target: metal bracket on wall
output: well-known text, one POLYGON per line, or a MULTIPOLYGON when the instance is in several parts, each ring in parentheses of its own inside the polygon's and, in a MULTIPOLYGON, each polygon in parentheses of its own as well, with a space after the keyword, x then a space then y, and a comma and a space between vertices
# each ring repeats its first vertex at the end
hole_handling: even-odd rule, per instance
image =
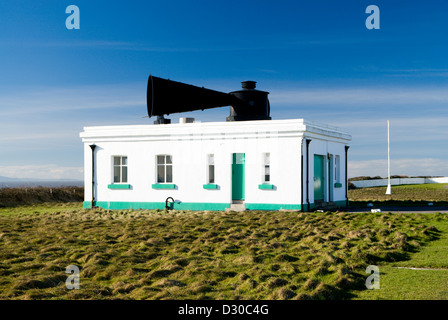
POLYGON ((166 204, 165 208, 168 210, 170 209, 169 204, 168 206, 168 202, 171 198, 173 205, 174 203, 174 199, 172 197, 168 197, 165 202, 166 204))

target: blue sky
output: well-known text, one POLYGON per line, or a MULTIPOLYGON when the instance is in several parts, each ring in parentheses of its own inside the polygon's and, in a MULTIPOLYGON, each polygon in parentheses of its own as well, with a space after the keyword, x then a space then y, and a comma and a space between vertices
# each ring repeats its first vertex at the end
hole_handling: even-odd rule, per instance
MULTIPOLYGON (((353 138, 349 152, 349 176, 370 175, 387 176, 386 120, 390 120, 392 174, 421 175, 448 175, 448 0, 416 1, 382 0, 322 1, 91 1, 2 1, 0 10, 0 176, 23 178, 83 178, 83 149, 79 134, 83 127, 94 125, 152 124, 153 119, 143 118, 146 114, 146 82, 149 74, 226 92, 240 89, 240 81, 256 80, 258 89, 270 92, 271 112, 273 119, 302 118, 339 127, 351 134, 353 138), (374 4, 380 8, 380 30, 368 30, 365 25, 367 6, 374 4), (65 7, 74 4, 80 9, 80 30, 67 30, 65 7)), ((224 121, 229 111, 225 107, 171 116, 173 123, 181 116, 192 116, 202 121, 224 121)))

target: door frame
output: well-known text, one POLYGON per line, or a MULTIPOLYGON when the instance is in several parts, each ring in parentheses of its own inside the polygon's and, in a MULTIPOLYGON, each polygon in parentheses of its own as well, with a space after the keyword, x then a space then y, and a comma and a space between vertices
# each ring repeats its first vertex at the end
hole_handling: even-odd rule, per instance
POLYGON ((333 189, 334 181, 334 155, 329 153, 328 153, 327 157, 328 163, 328 177, 327 181, 328 185, 328 201, 331 202, 333 201, 334 197, 334 187, 333 189))
POLYGON ((325 155, 315 154, 313 156, 313 192, 314 204, 316 201, 325 201, 325 173, 326 168, 325 163, 325 159, 326 159, 325 155), (321 185, 319 189, 318 190, 320 189, 322 194, 322 198, 318 199, 316 199, 316 185, 315 187, 316 181, 316 157, 320 157, 321 161, 321 185))
POLYGON ((245 199, 245 153, 232 153, 231 172, 231 200, 234 201, 244 201, 245 199), (243 163, 235 163, 237 160, 238 155, 242 155, 243 163), (240 193, 240 195, 235 195, 237 187, 237 183, 239 183, 240 193), (235 172, 235 169, 237 169, 236 165, 242 165, 242 167, 238 168, 237 172, 235 172), (240 173, 240 175, 236 174, 240 173))

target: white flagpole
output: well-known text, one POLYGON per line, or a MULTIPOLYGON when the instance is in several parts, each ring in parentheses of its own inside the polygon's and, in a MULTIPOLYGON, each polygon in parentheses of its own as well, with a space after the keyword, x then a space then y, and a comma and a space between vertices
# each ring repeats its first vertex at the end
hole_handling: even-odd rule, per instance
POLYGON ((389 129, 389 120, 387 120, 387 130, 388 148, 388 183, 386 193, 387 195, 391 195, 391 190, 390 173, 390 146, 389 129))

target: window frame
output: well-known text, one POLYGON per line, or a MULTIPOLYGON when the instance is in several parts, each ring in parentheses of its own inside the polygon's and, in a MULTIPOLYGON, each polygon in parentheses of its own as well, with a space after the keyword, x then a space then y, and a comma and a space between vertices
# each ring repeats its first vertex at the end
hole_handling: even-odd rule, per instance
POLYGON ((173 184, 174 179, 172 178, 174 177, 173 170, 173 156, 169 154, 157 154, 155 157, 155 176, 156 184, 173 184), (171 181, 167 181, 167 169, 168 165, 171 169, 171 181), (163 182, 159 180, 159 167, 163 167, 163 182), (159 163, 159 157, 163 157, 163 163, 159 163), (167 163, 167 157, 169 157, 171 163, 167 163))
POLYGON ((128 156, 126 155, 112 155, 112 184, 128 184, 129 178, 129 170, 128 156), (118 181, 115 181, 115 168, 119 168, 119 172, 118 181), (123 171, 124 167, 126 170, 126 181, 123 181, 123 171), (115 164, 115 159, 119 157, 119 164, 115 164), (127 159, 125 164, 123 164, 123 158, 127 159))
POLYGON ((265 152, 261 155, 263 155, 262 162, 262 183, 265 184, 271 184, 272 180, 271 173, 271 166, 270 162, 271 158, 270 156, 270 152, 265 152), (265 178, 268 177, 268 179, 265 178), (268 174, 265 173, 267 172, 268 174))
POLYGON ((341 177, 340 161, 341 158, 340 155, 335 155, 334 158, 334 182, 337 183, 341 183, 340 178, 341 177))
POLYGON ((206 157, 207 163, 206 180, 206 184, 214 184, 216 183, 216 179, 215 160, 214 154, 207 154, 207 159, 206 157), (211 169, 213 174, 212 175, 214 177, 211 177, 211 171, 211 169))

